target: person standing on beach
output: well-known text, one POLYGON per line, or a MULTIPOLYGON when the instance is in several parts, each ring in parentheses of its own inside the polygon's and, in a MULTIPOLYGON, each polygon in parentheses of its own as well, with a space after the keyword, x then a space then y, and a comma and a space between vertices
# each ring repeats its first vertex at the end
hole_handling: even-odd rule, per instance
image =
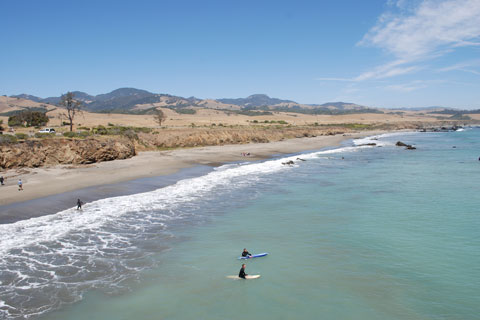
POLYGON ((18 189, 19 191, 23 191, 23 184, 21 179, 19 179, 18 184, 18 189))
POLYGON ((249 275, 245 273, 246 264, 242 264, 242 266, 239 273, 239 277, 243 279, 246 279, 246 276, 249 275))
POLYGON ((79 199, 77 199, 77 210, 81 210, 82 208, 82 201, 79 199))
POLYGON ((3 187, 4 184, 4 177, 2 176, 0 176, 0 182, 3 187))

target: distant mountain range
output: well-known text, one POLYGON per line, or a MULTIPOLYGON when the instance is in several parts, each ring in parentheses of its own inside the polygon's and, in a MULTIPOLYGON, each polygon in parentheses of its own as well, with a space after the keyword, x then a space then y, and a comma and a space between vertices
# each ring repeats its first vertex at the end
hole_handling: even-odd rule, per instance
MULTIPOLYGON (((352 103, 342 102, 331 102, 319 105, 313 104, 301 104, 291 100, 284 100, 276 98, 272 98, 264 94, 255 94, 244 98, 224 99, 198 99, 194 97, 186 98, 165 94, 158 94, 143 90, 132 88, 121 88, 108 93, 94 96, 84 92, 78 91, 73 91, 75 99, 83 103, 86 110, 93 112, 144 112, 158 107, 179 108, 192 108, 196 107, 226 110, 247 111, 253 111, 257 110, 268 111, 300 112, 309 113, 380 112, 378 109, 370 108, 352 103)), ((42 98, 28 94, 13 95, 12 97, 31 100, 40 103, 51 104, 55 105, 60 102, 61 96, 55 97, 42 98)))
POLYGON ((292 103, 297 104, 296 102, 288 100, 284 100, 275 98, 271 98, 264 94, 255 94, 247 97, 248 98, 244 98, 228 99, 230 98, 216 99, 220 102, 226 104, 231 104, 243 107, 252 108, 257 107, 272 106, 280 104, 288 103, 292 103))

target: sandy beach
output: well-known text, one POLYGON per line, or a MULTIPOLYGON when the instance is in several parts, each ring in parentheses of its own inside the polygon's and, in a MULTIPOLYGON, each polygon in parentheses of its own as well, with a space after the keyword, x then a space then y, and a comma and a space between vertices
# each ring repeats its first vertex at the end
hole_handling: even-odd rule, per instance
POLYGON ((228 162, 241 161, 251 161, 267 158, 277 154, 286 154, 335 146, 346 140, 380 133, 369 131, 360 133, 330 136, 323 136, 291 139, 277 142, 214 146, 164 151, 156 151, 142 152, 130 159, 97 163, 92 165, 76 166, 59 166, 47 168, 27 168, 11 170, 1 173, 6 179, 5 185, 1 187, 0 200, 0 205, 4 205, 21 202, 93 186, 117 183, 134 179, 172 174, 182 169, 199 165, 209 165, 213 166, 228 162), (17 183, 18 179, 22 179, 24 191, 18 191, 17 183), (244 156, 243 153, 250 153, 250 156, 244 156))

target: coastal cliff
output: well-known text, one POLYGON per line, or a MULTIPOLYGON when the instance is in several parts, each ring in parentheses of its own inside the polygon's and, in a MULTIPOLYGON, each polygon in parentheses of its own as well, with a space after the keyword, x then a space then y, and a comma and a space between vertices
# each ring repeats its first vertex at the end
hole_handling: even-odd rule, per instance
POLYGON ((102 139, 90 138, 85 140, 69 139, 57 139, 29 140, 13 144, 6 144, 0 145, 0 168, 7 169, 25 167, 33 167, 50 166, 60 164, 87 164, 118 159, 125 159, 136 155, 134 143, 130 140, 125 138, 114 138, 102 139))
POLYGON ((86 132, 88 135, 75 134, 75 138, 68 138, 52 137, 41 139, 29 138, 13 143, 0 143, 0 168, 7 169, 26 167, 32 168, 46 166, 54 166, 60 164, 71 164, 75 165, 95 163, 133 157, 139 151, 146 151, 234 144, 265 143, 297 138, 324 136, 372 130, 394 130, 405 129, 418 130, 426 127, 423 123, 381 124, 342 124, 318 126, 300 126, 296 127, 276 126, 226 127, 179 128, 136 130, 144 128, 126 127, 114 127, 97 132, 86 132))

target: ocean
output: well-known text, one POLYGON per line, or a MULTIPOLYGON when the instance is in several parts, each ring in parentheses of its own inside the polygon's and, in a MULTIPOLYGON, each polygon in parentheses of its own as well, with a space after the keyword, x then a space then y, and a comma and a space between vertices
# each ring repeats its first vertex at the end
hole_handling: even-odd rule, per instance
POLYGON ((478 319, 480 312, 480 187, 480 128, 468 128, 455 132, 426 133, 408 132, 387 134, 346 142, 341 147, 278 157, 263 161, 227 164, 152 191, 100 199, 86 204, 83 211, 69 209, 45 216, 0 225, 0 319, 357 319, 478 319), (238 274, 242 261, 237 259, 244 247, 253 253, 268 252, 268 256, 247 261, 246 273, 262 275, 258 280, 231 280, 225 276, 238 274), (416 151, 394 146, 398 140, 416 146, 416 151), (293 159, 294 165, 281 164, 293 159))

